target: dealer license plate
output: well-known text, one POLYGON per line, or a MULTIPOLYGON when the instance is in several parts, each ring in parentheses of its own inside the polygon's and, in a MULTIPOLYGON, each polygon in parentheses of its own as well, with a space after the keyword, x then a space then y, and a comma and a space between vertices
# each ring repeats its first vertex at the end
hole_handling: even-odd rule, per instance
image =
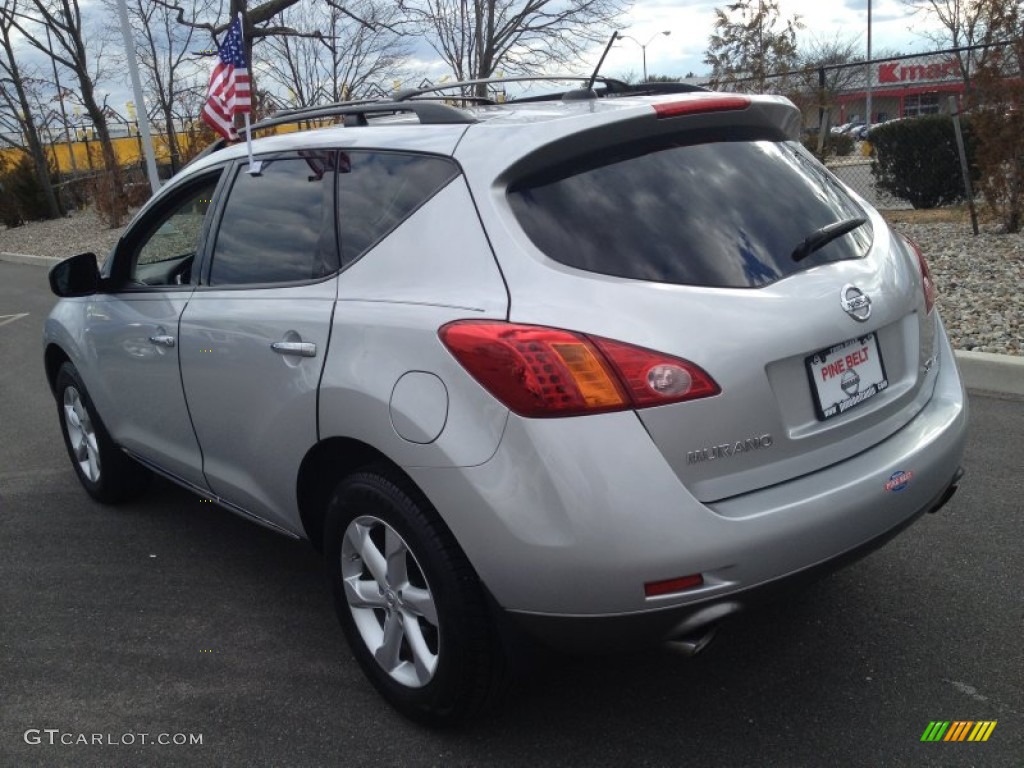
POLYGON ((875 334, 871 333, 822 350, 807 357, 805 363, 812 386, 818 419, 824 421, 840 415, 873 397, 887 388, 888 383, 883 362, 875 334))

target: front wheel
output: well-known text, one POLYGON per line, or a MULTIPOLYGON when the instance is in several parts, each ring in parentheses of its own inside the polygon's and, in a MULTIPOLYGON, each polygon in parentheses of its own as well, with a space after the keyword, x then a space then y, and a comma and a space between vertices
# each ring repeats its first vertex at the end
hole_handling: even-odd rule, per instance
POLYGON ((325 529, 325 556, 336 609, 342 628, 361 668, 385 699, 408 717, 432 726, 462 721, 493 699, 503 677, 504 659, 478 578, 453 537, 426 500, 406 481, 387 469, 373 469, 350 476, 339 485, 329 507, 325 529))
POLYGON ((83 487, 96 500, 109 503, 125 500, 143 489, 150 478, 150 473, 120 450, 111 439, 99 417, 76 369, 70 362, 65 362, 59 370, 55 382, 55 393, 64 442, 76 473, 83 487))

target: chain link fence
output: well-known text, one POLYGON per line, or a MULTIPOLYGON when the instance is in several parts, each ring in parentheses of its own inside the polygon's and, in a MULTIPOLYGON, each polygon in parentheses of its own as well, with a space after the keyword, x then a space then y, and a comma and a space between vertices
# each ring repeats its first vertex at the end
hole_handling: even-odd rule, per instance
MULTIPOLYGON (((976 75, 987 57, 1011 44, 1004 42, 990 45, 948 49, 781 73, 772 73, 710 81, 707 86, 720 90, 783 95, 791 99, 803 113, 803 141, 842 180, 879 209, 910 209, 911 204, 880 189, 872 170, 874 151, 869 136, 871 129, 891 121, 910 119, 928 115, 948 115, 957 113, 972 103, 976 75)), ((1007 77, 1021 78, 1021 72, 1006 72, 1007 77)))

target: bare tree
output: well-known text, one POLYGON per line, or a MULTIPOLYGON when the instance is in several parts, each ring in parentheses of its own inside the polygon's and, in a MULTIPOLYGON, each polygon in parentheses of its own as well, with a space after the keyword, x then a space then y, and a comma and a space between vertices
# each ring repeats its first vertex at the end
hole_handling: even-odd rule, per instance
MULTIPOLYGON (((767 90, 770 76, 788 74, 796 69, 799 62, 796 44, 796 32, 803 26, 798 16, 783 20, 776 0, 738 0, 723 8, 715 8, 714 31, 710 37, 704 60, 712 69, 712 79, 717 87, 728 86, 744 91, 763 92, 767 90)), ((778 92, 786 91, 791 85, 783 78, 773 83, 772 90, 778 92)))
MULTIPOLYGON (((192 12, 175 0, 153 0, 158 4, 176 13, 176 22, 193 29, 206 31, 212 40, 214 49, 218 44, 220 35, 225 32, 237 15, 241 14, 246 58, 249 65, 251 88, 254 100, 257 96, 256 81, 252 54, 254 43, 264 38, 288 36, 323 40, 325 36, 320 30, 300 30, 282 23, 279 17, 282 12, 298 4, 301 0, 270 0, 251 6, 249 0, 230 0, 227 16, 213 21, 201 21, 192 12)), ((324 4, 335 8, 338 13, 372 30, 378 26, 348 8, 349 4, 334 0, 318 0, 324 4)))
POLYGON ((798 65, 807 84, 817 89, 820 85, 818 70, 825 69, 825 90, 832 96, 861 82, 864 76, 863 70, 851 65, 864 61, 859 37, 843 38, 838 34, 832 38, 814 37, 801 43, 798 55, 798 65))
POLYGON ((48 163, 34 116, 34 106, 30 100, 29 89, 39 80, 25 75, 16 56, 11 35, 14 15, 17 11, 17 0, 4 0, 0 6, 0 105, 8 119, 0 122, 9 137, 16 126, 18 136, 23 137, 24 146, 0 134, 0 139, 27 152, 32 159, 38 181, 45 197, 49 218, 58 218, 61 213, 51 182, 48 163))
MULTIPOLYGON (((629 4, 623 0, 448 0, 399 0, 398 6, 413 27, 422 34, 459 80, 491 77, 499 68, 515 73, 530 73, 542 71, 556 65, 566 66, 579 62, 587 47, 605 41, 629 4)), ((476 92, 483 96, 487 90, 481 85, 476 92)))
POLYGON ((989 206, 998 217, 1007 233, 1024 231, 1024 3, 1019 0, 991 0, 990 23, 1000 39, 1010 40, 1008 44, 996 47, 980 66, 976 79, 977 108, 972 115, 972 129, 977 142, 976 162, 980 175, 978 187, 984 195, 989 206))
POLYGON ((993 8, 1004 4, 990 0, 903 0, 907 6, 926 18, 938 23, 937 27, 922 26, 917 33, 928 40, 937 48, 966 48, 983 47, 973 50, 958 50, 955 56, 960 74, 965 86, 965 98, 971 97, 973 75, 984 62, 990 50, 989 45, 1001 39, 999 24, 992 23, 993 8))
POLYGON ((862 86, 866 78, 859 38, 844 38, 837 34, 832 38, 811 36, 809 40, 801 43, 798 54, 795 92, 791 97, 802 109, 817 108, 821 116, 835 105, 837 95, 856 86, 862 86))
POLYGON ((373 25, 372 29, 341 13, 337 7, 316 4, 296 6, 280 14, 280 21, 289 27, 321 30, 323 35, 320 39, 291 35, 267 37, 261 51, 265 78, 288 92, 292 106, 301 107, 329 101, 339 101, 361 94, 369 85, 391 80, 401 72, 401 59, 408 55, 408 40, 391 30, 396 20, 396 9, 378 0, 357 0, 349 4, 353 11, 373 25))
POLYGON ((99 191, 105 199, 100 201, 112 227, 120 226, 127 209, 122 193, 122 174, 112 145, 107 119, 106 98, 101 99, 97 91, 97 84, 105 78, 102 67, 105 36, 96 16, 84 17, 79 0, 31 0, 27 14, 17 11, 10 14, 11 23, 29 44, 72 72, 80 87, 76 95, 91 121, 100 145, 106 177, 99 191), (53 45, 52 49, 43 33, 47 30, 51 33, 53 45))
MULTIPOLYGON (((189 76, 195 74, 196 68, 192 50, 196 28, 176 22, 177 11, 155 0, 129 0, 127 6, 133 29, 137 58, 142 71, 148 96, 152 99, 152 112, 158 115, 165 128, 172 172, 177 172, 181 165, 182 151, 178 137, 176 118, 181 111, 179 107, 185 94, 195 87, 195 83, 189 76)), ((203 0, 192 4, 189 18, 194 21, 203 17, 210 9, 211 0, 203 0)), ((107 6, 112 8, 115 0, 104 0, 107 6)))

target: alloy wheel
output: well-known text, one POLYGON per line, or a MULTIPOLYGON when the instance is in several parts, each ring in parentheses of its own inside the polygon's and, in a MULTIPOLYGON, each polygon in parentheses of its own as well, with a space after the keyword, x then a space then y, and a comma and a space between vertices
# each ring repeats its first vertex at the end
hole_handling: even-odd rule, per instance
POLYGON ((63 404, 63 413, 69 442, 81 473, 93 484, 99 481, 101 468, 98 442, 94 426, 79 392, 75 387, 69 386, 64 389, 63 404))
POLYGON ((411 688, 422 688, 433 679, 438 663, 440 644, 437 609, 429 584, 412 551, 399 533, 384 521, 372 516, 360 516, 347 525, 341 547, 341 567, 346 601, 360 635, 377 662, 395 682, 411 688))

